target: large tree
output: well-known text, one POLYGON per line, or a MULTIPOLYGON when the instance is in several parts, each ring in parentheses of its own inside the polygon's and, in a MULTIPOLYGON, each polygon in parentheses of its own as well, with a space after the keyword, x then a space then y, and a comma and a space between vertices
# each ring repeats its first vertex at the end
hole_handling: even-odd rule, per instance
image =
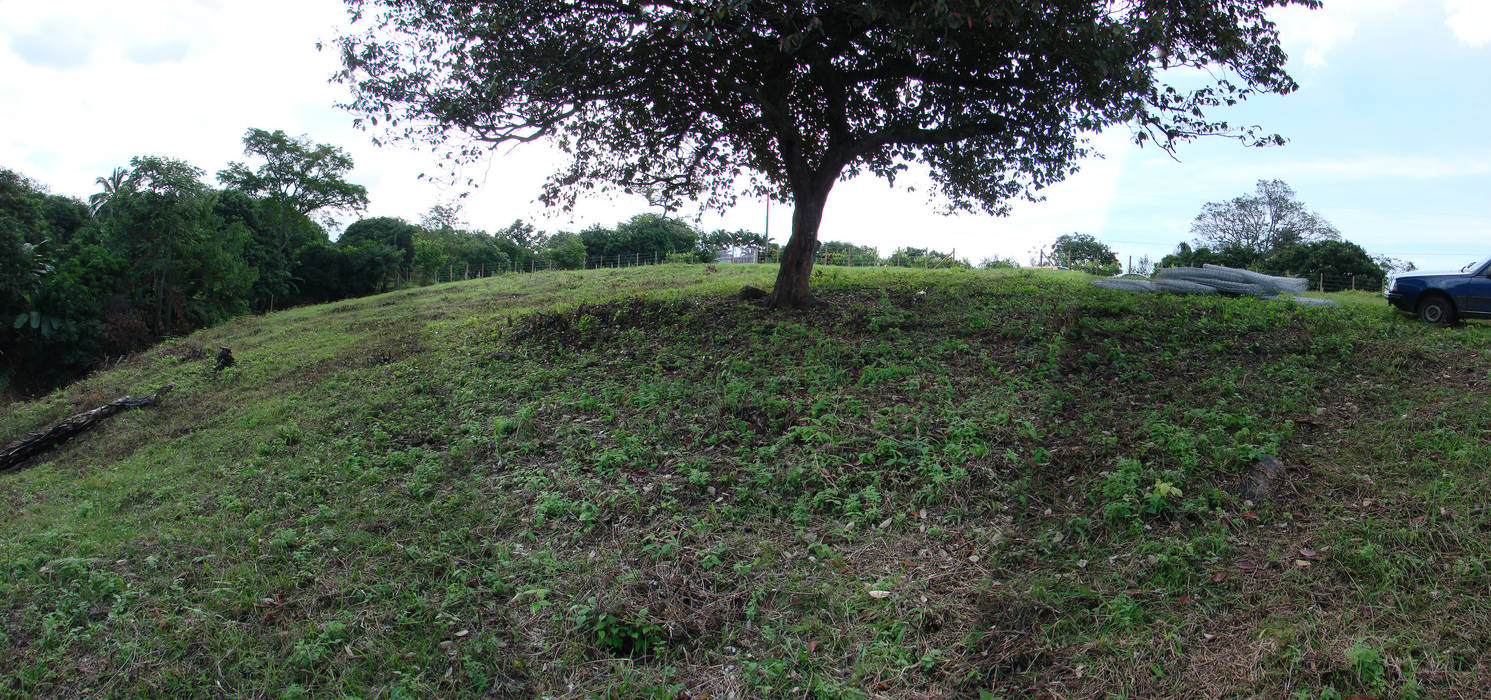
POLYGON ((151 156, 131 158, 128 177, 110 202, 104 226, 110 249, 128 264, 129 284, 137 307, 148 312, 147 323, 153 334, 166 335, 216 323, 248 310, 248 293, 259 274, 245 259, 245 249, 252 232, 240 221, 227 226, 214 209, 219 195, 200 180, 205 172, 183 161, 151 156))
POLYGON ((357 221, 349 226, 338 239, 338 244, 349 244, 354 241, 365 240, 385 245, 399 251, 401 260, 400 269, 407 276, 412 268, 414 257, 414 242, 419 233, 419 228, 401 219, 390 217, 377 217, 357 221))
POLYGON ((291 261, 296 251, 297 233, 304 230, 305 219, 319 216, 329 224, 334 213, 364 210, 369 202, 364 186, 349 183, 344 177, 353 168, 353 159, 341 149, 331 145, 314 143, 305 137, 292 137, 280 130, 272 132, 250 127, 243 138, 245 155, 259 157, 264 161, 254 170, 243 162, 232 162, 216 176, 224 186, 268 201, 274 210, 269 222, 276 236, 272 269, 263 270, 264 275, 274 278, 271 288, 277 289, 288 285, 291 261))
POLYGON ((1236 197, 1228 201, 1207 203, 1192 224, 1191 233, 1200 241, 1213 249, 1239 248, 1250 252, 1259 258, 1265 257, 1284 247, 1304 243, 1340 239, 1340 233, 1333 225, 1299 201, 1294 190, 1284 180, 1258 180, 1254 194, 1236 197))
POLYGON ((1110 247, 1088 234, 1074 233, 1059 236, 1053 245, 1051 255, 1057 265, 1084 270, 1096 274, 1115 274, 1120 268, 1117 256, 1110 247))
POLYGON ((338 76, 354 90, 349 106, 363 124, 388 126, 393 137, 433 141, 459 160, 481 157, 494 144, 551 138, 570 155, 570 163, 550 180, 543 199, 564 204, 596 185, 615 187, 672 208, 687 199, 722 209, 743 193, 794 203, 793 225, 770 301, 785 307, 807 303, 818 230, 828 194, 838 180, 866 172, 890 179, 914 163, 930 172, 937 192, 954 208, 1006 212, 1009 204, 1069 175, 1091 151, 1086 135, 1116 124, 1131 124, 1137 139, 1168 149, 1200 135, 1226 135, 1257 144, 1282 139, 1231 126, 1206 114, 1257 93, 1287 93, 1294 89, 1268 8, 1287 5, 1318 6, 1318 0, 812 0, 793 2, 766 0, 347 0, 355 19, 369 25, 338 40, 345 68, 338 76), (1165 75, 1181 76, 1180 87, 1165 83, 1165 75))

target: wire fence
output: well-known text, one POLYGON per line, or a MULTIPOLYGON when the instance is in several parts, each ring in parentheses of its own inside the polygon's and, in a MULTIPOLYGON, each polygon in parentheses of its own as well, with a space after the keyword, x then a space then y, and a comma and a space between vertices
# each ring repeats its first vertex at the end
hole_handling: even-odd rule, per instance
MULTIPOLYGON (((665 264, 779 264, 781 250, 749 250, 721 255, 712 261, 701 261, 695 253, 630 253, 607 256, 589 256, 580 264, 535 257, 527 260, 492 264, 448 263, 432 271, 416 272, 413 276, 416 283, 444 283, 511 274, 584 269, 624 268, 665 264)), ((846 267, 893 267, 927 269, 946 269, 968 267, 968 263, 956 259, 956 250, 949 254, 907 255, 899 253, 883 259, 874 248, 855 251, 820 251, 815 257, 815 265, 846 267)), ((1320 292, 1360 291, 1381 292, 1385 284, 1386 276, 1345 274, 1322 272, 1297 276, 1309 279, 1309 291, 1320 292)))
MULTIPOLYGON (((622 268, 668 264, 779 264, 780 250, 761 250, 740 254, 722 255, 713 260, 702 261, 693 253, 631 253, 608 256, 588 256, 580 266, 574 262, 535 257, 527 260, 487 264, 463 262, 447 263, 437 268, 414 272, 412 276, 417 283, 431 282, 439 284, 511 274, 586 269, 622 268)), ((896 267, 926 269, 947 269, 968 266, 954 257, 955 253, 916 256, 894 255, 889 258, 880 258, 875 250, 864 251, 836 252, 820 251, 815 257, 815 265, 850 267, 896 267)))
POLYGON ((1308 276, 1311 291, 1333 292, 1348 291, 1359 291, 1378 292, 1382 291, 1387 276, 1320 273, 1308 276))

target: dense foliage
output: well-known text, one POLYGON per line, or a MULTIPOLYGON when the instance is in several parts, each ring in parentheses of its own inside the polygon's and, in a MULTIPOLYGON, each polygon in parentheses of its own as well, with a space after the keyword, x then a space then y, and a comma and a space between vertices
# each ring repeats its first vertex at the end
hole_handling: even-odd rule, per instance
POLYGON ((553 138, 573 159, 551 180, 545 199, 566 204, 590 188, 616 187, 673 207, 688 199, 723 208, 743 191, 794 203, 793 225, 770 301, 779 306, 805 305, 825 201, 838 179, 866 173, 890 179, 913 164, 930 172, 935 192, 955 208, 1005 212, 1013 199, 1026 198, 1069 175, 1091 150, 1085 134, 1128 123, 1138 139, 1168 149, 1199 135, 1225 135, 1256 143, 1279 143, 1283 139, 1232 126, 1207 114, 1260 93, 1288 93, 1294 89, 1269 9, 1281 6, 1319 7, 1317 0, 1212 0, 1114 3, 1104 0, 893 2, 810 2, 691 0, 661 3, 544 1, 477 3, 430 0, 347 0, 355 18, 369 23, 338 40, 345 68, 338 77, 354 90, 349 106, 364 124, 387 126, 391 135, 449 146, 456 161, 484 156, 491 144, 553 138), (1179 87, 1164 82, 1169 75, 1188 76, 1179 87))
POLYGON ((100 191, 83 201, 53 194, 16 172, 0 170, 0 394, 26 394, 48 390, 104 363, 168 337, 218 323, 241 314, 380 293, 398 287, 523 270, 566 269, 675 261, 711 261, 723 251, 770 250, 766 237, 746 231, 701 232, 685 221, 649 213, 612 226, 548 234, 521 220, 490 233, 466 225, 457 207, 438 204, 417 225, 392 217, 371 217, 353 222, 335 240, 328 234, 329 214, 361 210, 367 202, 365 189, 343 179, 353 163, 340 149, 253 128, 245 136, 246 153, 263 161, 257 168, 235 162, 218 174, 221 190, 204 182, 205 171, 179 160, 144 155, 96 180, 100 191))
POLYGON ((1197 267, 1208 264, 1250 269, 1270 274, 1309 278, 1313 288, 1335 291, 1346 288, 1379 289, 1390 269, 1412 266, 1381 256, 1373 257, 1357 244, 1342 239, 1340 232, 1327 220, 1298 200, 1293 189, 1282 180, 1259 180, 1254 194, 1240 196, 1228 201, 1206 203, 1193 224, 1192 233, 1198 236, 1196 247, 1184 242, 1159 262, 1159 267, 1197 267))
POLYGON ((1238 196, 1229 201, 1207 203, 1192 225, 1191 233, 1206 245, 1214 249, 1238 248, 1260 257, 1266 257, 1286 246, 1321 241, 1338 240, 1341 234, 1331 223, 1298 200, 1295 192, 1284 180, 1258 180, 1254 194, 1238 196))
POLYGON ((1315 289, 1337 291, 1344 288, 1379 289, 1389 269, 1383 264, 1385 259, 1372 257, 1360 246, 1349 241, 1325 240, 1284 245, 1264 256, 1241 246, 1231 246, 1218 250, 1203 247, 1193 248, 1183 242, 1174 253, 1161 258, 1160 267, 1197 267, 1207 264, 1249 269, 1270 274, 1308 278, 1315 289))
POLYGON ((1057 238, 1052 248, 1051 257, 1058 266, 1074 269, 1078 269, 1097 275, 1116 275, 1120 270, 1118 259, 1113 250, 1090 234, 1073 233, 1063 235, 1057 238))
POLYGON ((0 171, 0 393, 23 394, 47 390, 107 361, 156 342, 247 313, 374 294, 407 284, 422 284, 515 271, 714 259, 722 250, 769 249, 765 236, 744 231, 701 232, 682 220, 649 213, 615 225, 549 235, 520 220, 492 233, 467 227, 453 206, 436 206, 418 225, 387 216, 354 221, 335 241, 314 214, 359 208, 367 201, 363 189, 340 179, 351 163, 333 148, 253 129, 245 140, 267 163, 255 172, 237 163, 220 173, 225 189, 209 187, 201 169, 180 161, 146 155, 98 180, 101 191, 85 202, 54 194, 16 172, 0 171))

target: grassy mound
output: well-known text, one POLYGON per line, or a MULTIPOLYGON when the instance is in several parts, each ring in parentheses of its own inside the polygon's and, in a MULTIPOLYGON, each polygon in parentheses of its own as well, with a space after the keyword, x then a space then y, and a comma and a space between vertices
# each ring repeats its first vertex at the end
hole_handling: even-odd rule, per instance
POLYGON ((794 315, 734 300, 740 285, 769 283, 768 269, 665 266, 658 269, 539 274, 460 283, 241 320, 161 347, 43 400, 7 407, 0 424, 4 441, 121 394, 177 384, 165 406, 122 415, 43 462, 0 478, 0 507, 10 514, 0 546, 0 693, 327 695, 905 696, 1216 696, 1475 695, 1486 691, 1490 642, 1488 327, 1433 330, 1371 305, 1330 311, 1254 300, 1125 295, 1091 289, 1080 276, 889 270, 829 271, 814 281, 826 304, 794 315), (1265 453, 1290 467, 1256 503, 1240 495, 1265 453), (230 345, 239 365, 213 373, 216 347, 230 345))

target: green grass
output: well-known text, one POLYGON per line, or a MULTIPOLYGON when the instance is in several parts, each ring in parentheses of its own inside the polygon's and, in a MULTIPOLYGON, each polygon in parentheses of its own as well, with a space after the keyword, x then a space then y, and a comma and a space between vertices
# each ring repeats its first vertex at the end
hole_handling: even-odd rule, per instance
POLYGON ((124 414, 21 472, 1 475, 0 694, 330 696, 526 695, 821 697, 987 696, 1471 697, 1485 693, 1491 635, 1488 392, 1491 326, 1430 329, 1375 302, 1321 310, 1256 300, 1127 295, 1092 289, 1081 275, 825 268, 813 281, 825 304, 805 313, 776 313, 733 299, 741 284, 769 285, 774 270, 754 266, 664 267, 512 276, 432 287, 244 319, 166 344, 43 399, 4 407, 3 441, 121 395, 178 385, 162 406, 124 414), (1282 490, 1260 503, 1243 501, 1236 486, 1265 452, 1292 466, 1282 490), (216 347, 229 345, 241 364, 218 374, 211 370, 216 347))
POLYGON ((1322 292, 1314 291, 1303 294, 1301 296, 1333 300, 1345 307, 1363 309, 1371 311, 1376 311, 1388 308, 1386 300, 1381 292, 1361 291, 1322 292))

